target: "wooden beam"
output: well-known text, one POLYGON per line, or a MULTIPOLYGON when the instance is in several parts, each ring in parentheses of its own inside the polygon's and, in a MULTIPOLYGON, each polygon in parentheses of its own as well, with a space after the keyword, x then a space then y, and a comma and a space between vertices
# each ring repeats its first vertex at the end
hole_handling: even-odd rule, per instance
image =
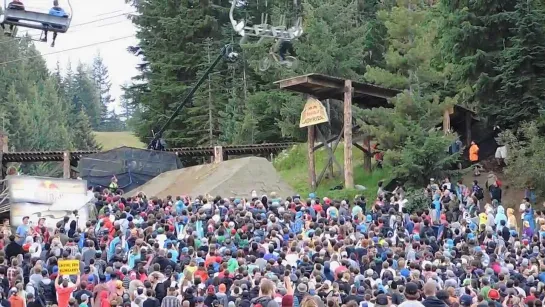
POLYGON ((0 132, 0 150, 4 153, 8 153, 9 151, 9 139, 8 135, 4 132, 0 132))
POLYGON ((443 113, 443 130, 444 134, 448 134, 450 131, 450 114, 449 109, 445 109, 443 113))
POLYGON ((279 84, 279 87, 282 89, 293 86, 303 84, 308 83, 308 78, 305 74, 305 76, 299 76, 274 82, 275 84, 279 84))
POLYGON ((315 191, 316 187, 316 182, 315 159, 315 154, 314 150, 315 138, 316 138, 315 133, 315 126, 308 126, 307 140, 308 162, 308 169, 309 175, 308 173, 309 187, 310 185, 312 191, 315 191))
POLYGON ((466 144, 465 144, 468 148, 471 144, 472 138, 472 115, 470 112, 466 112, 465 115, 465 122, 466 144))
MULTIPOLYGON (((340 134, 336 136, 334 136, 326 140, 326 143, 330 143, 336 140, 339 136, 339 135, 343 135, 343 130, 341 130, 340 134)), ((315 151, 325 146, 324 142, 319 144, 314 147, 314 149, 315 151)), ((352 128, 354 132, 354 130, 357 130, 361 127, 358 125, 354 125, 352 128)), ((343 128, 344 130, 344 127, 343 128)))
MULTIPOLYGON (((275 84, 279 84, 280 88, 308 94, 315 96, 321 99, 325 99, 332 98, 341 99, 345 80, 335 77, 318 74, 306 74, 308 75, 299 76, 274 82, 275 84), (319 96, 320 91, 327 92, 327 97, 319 96), (298 85, 300 88, 296 89, 290 88, 298 85), (337 88, 339 91, 335 91, 337 88)), ((398 90, 380 87, 372 84, 353 82, 353 94, 369 96, 385 99, 391 98, 400 93, 398 90)))
MULTIPOLYGON (((342 170, 343 168, 338 162, 335 156, 334 157, 334 153, 336 149, 336 144, 334 149, 333 149, 329 146, 325 146, 328 156, 328 162, 326 165, 326 169, 332 162, 336 164, 339 169, 342 170)), ((318 126, 316 126, 316 131, 319 139, 322 143, 326 143, 325 137, 324 136, 320 130, 318 126)), ((339 136, 337 140, 335 141, 338 143, 340 139, 340 133, 339 136)))
MULTIPOLYGON (((344 168, 338 164, 338 163, 334 156, 329 156, 328 161, 326 165, 322 171, 320 173, 316 182, 316 186, 319 186, 324 176, 327 169, 328 165, 333 165, 333 161, 335 161, 340 170, 341 174, 344 174, 344 168)), ((328 146, 326 146, 327 149, 333 153, 335 152, 337 148, 343 134, 342 130, 335 140, 333 144, 333 148, 332 149, 328 146)), ((332 142, 327 142, 328 144, 332 142)))
POLYGON ((70 154, 70 152, 69 151, 65 151, 63 155, 63 178, 66 179, 70 179, 71 173, 70 154))
POLYGON ((346 80, 344 88, 344 120, 343 118, 344 124, 344 187, 351 190, 354 186, 353 173, 352 132, 352 101, 353 89, 351 80, 346 80))
POLYGON ((214 163, 218 163, 223 162, 223 147, 221 146, 215 146, 214 149, 214 163))

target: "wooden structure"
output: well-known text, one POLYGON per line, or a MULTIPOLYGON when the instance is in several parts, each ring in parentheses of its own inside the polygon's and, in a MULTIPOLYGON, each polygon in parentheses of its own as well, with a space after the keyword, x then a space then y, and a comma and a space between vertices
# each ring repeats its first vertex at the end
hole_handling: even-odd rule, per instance
MULTIPOLYGON (((84 156, 96 153, 98 151, 60 151, 38 152, 9 152, 8 148, 8 137, 4 134, 0 132, 0 159, 2 163, 0 170, 0 180, 5 178, 7 174, 7 163, 14 163, 53 162, 62 162, 63 178, 77 178, 76 168, 77 169, 79 160, 84 156)), ((264 144, 239 145, 229 146, 214 146, 171 148, 167 149, 168 152, 175 152, 178 157, 213 157, 215 161, 220 162, 228 159, 229 156, 246 155, 258 155, 267 156, 277 153, 296 144, 294 143, 268 143, 264 144)))
MULTIPOLYGON (((352 140, 353 131, 359 129, 352 116, 352 104, 362 108, 390 107, 388 99, 398 95, 400 91, 369 84, 318 74, 308 74, 274 82, 282 89, 309 95, 319 100, 334 99, 342 102, 344 118, 342 130, 337 136, 326 139, 319 128, 324 124, 307 126, 309 184, 313 190, 317 187, 323 178, 328 168, 335 164, 344 173, 344 188, 354 188, 353 169, 353 146, 364 152, 364 165, 367 170, 371 171, 371 159, 374 153, 372 150, 370 137, 366 137, 362 145, 352 140), (315 150, 325 146, 328 153, 328 162, 317 178, 316 176, 315 163, 315 150), (340 141, 344 137, 344 162, 342 166, 335 159, 334 153, 340 141), (317 139, 321 144, 315 145, 317 139)), ((460 118, 464 123, 466 144, 471 143, 471 134, 472 112, 456 106, 452 111, 448 110, 444 113, 443 126, 447 128, 454 126, 458 129, 460 118)))

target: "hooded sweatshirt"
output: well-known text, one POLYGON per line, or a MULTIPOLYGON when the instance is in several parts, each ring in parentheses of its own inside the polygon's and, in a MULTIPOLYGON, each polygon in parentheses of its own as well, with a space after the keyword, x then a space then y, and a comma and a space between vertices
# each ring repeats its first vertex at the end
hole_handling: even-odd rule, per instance
POLYGON ((518 223, 516 218, 514 214, 514 209, 510 208, 508 208, 507 211, 507 216, 508 224, 509 228, 513 227, 516 229, 518 229, 518 223))
POLYGON ((497 209, 497 212, 495 218, 496 229, 499 230, 499 227, 501 227, 501 221, 505 221, 507 226, 508 224, 507 217, 503 206, 499 206, 497 209))

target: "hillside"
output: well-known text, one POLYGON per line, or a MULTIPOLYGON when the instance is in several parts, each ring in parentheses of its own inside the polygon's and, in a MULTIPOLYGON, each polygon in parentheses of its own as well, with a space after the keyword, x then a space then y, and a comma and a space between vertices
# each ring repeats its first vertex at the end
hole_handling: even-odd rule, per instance
MULTIPOLYGON (((363 170, 363 152, 354 149, 354 181, 355 185, 361 185, 367 188, 366 192, 354 189, 332 190, 330 189, 343 183, 344 179, 338 168, 334 166, 334 172, 337 176, 333 178, 326 177, 321 183, 316 191, 316 195, 320 197, 345 198, 352 199, 357 195, 364 194, 367 198, 371 197, 373 200, 376 195, 377 184, 381 179, 386 181, 389 179, 385 171, 379 169, 370 174, 363 170)), ((308 174, 307 151, 306 144, 299 144, 288 150, 282 152, 274 161, 274 166, 284 180, 298 193, 305 198, 311 191, 308 184, 308 174)), ((317 178, 327 161, 327 153, 325 149, 321 149, 316 152, 316 174, 317 178)), ((337 149, 335 153, 336 158, 342 165, 344 152, 341 144, 337 149)))
POLYGON ((143 143, 131 132, 125 131, 127 132, 94 132, 95 139, 100 146, 102 146, 102 150, 108 150, 122 146, 125 146, 139 148, 146 148, 145 144, 143 143))

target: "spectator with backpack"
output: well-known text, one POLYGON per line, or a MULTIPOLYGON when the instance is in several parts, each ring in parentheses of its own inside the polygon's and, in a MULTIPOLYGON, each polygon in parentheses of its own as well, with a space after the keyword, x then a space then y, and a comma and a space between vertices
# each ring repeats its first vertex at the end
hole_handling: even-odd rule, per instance
POLYGON ((255 298, 252 302, 252 307, 280 307, 278 303, 274 299, 274 295, 276 290, 275 285, 271 280, 267 279, 263 279, 260 284, 259 289, 259 297, 255 298))
POLYGON ((477 180, 475 180, 474 179, 472 188, 473 194, 473 195, 480 201, 484 199, 484 190, 479 185, 477 180))

